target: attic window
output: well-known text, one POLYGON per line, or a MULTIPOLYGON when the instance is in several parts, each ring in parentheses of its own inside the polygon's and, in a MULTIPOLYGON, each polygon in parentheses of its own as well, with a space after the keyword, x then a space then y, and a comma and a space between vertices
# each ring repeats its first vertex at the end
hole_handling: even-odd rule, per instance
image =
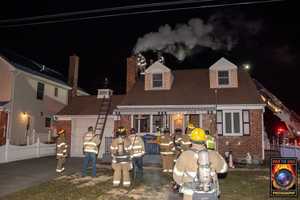
POLYGON ((152 87, 155 88, 161 88, 163 85, 162 73, 154 73, 152 76, 152 87))
POLYGON ((218 84, 221 85, 229 85, 229 71, 218 71, 218 84))

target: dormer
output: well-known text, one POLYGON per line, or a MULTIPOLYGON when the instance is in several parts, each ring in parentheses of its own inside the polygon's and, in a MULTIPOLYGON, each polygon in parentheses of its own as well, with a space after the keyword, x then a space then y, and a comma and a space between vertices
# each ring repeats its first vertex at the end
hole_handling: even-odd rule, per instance
POLYGON ((171 89, 172 84, 173 80, 173 76, 171 70, 167 67, 158 61, 155 62, 145 70, 145 90, 167 90, 171 89))
POLYGON ((237 66, 232 63, 223 57, 220 59, 209 68, 209 72, 210 88, 234 88, 238 87, 237 67, 237 66))

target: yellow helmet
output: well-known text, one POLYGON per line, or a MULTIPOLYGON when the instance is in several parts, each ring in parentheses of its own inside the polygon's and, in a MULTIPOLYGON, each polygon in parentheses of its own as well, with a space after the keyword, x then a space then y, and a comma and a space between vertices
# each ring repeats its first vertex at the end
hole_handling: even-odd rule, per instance
POLYGON ((190 140, 193 142, 205 142, 207 139, 207 137, 205 133, 205 132, 206 131, 201 128, 197 128, 193 129, 193 130, 190 135, 190 140))
POLYGON ((189 123, 188 126, 189 129, 194 129, 196 127, 191 123, 189 123))
POLYGON ((65 130, 61 128, 61 130, 60 128, 58 132, 57 132, 59 135, 65 133, 65 130))

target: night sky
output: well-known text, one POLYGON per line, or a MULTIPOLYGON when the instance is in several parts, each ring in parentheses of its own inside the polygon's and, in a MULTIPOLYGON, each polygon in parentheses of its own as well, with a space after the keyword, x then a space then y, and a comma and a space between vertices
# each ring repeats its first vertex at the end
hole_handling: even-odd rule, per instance
MULTIPOLYGON (((167 66, 173 69, 194 68, 207 68, 222 56, 224 56, 239 66, 246 63, 251 65, 251 75, 277 96, 290 108, 300 113, 299 67, 300 61, 300 44, 299 39, 300 33, 299 12, 294 0, 255 5, 247 5, 211 8, 205 8, 189 10, 105 18, 81 21, 19 27, 15 28, 0 27, 0 46, 37 61, 66 75, 68 68, 68 56, 75 52, 80 58, 79 86, 94 94, 97 88, 101 88, 104 77, 109 77, 111 86, 116 93, 123 93, 125 88, 126 57, 130 56, 138 38, 150 32, 156 32, 160 26, 167 24, 174 28, 177 23, 186 23, 193 18, 200 18, 206 22, 213 16, 220 16, 222 24, 216 31, 220 37, 224 33, 232 33, 237 42, 231 50, 221 49, 215 51, 209 48, 198 47, 194 49, 193 54, 181 63, 175 57, 166 54, 167 66), (256 34, 249 34, 248 30, 242 27, 253 24, 256 34)), ((0 20, 49 14, 111 7, 147 3, 151 1, 112 1, 96 1, 99 3, 92 3, 88 1, 51 1, 28 1, 9 1, 11 5, 1 5, 0 20)), ((211 1, 211 3, 225 3, 238 1, 211 1)), ((144 55, 152 56, 149 52, 144 55)))

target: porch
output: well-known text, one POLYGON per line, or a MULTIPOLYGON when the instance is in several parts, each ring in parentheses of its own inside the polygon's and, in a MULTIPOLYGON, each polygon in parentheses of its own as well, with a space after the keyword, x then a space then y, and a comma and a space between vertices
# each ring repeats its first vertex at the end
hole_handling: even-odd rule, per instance
POLYGON ((200 127, 208 131, 213 134, 216 132, 216 128, 215 121, 216 116, 214 113, 213 109, 205 110, 196 110, 186 109, 183 111, 168 111, 146 112, 134 112, 130 113, 122 112, 116 112, 115 123, 115 127, 122 126, 126 127, 128 129, 134 128, 138 135, 142 136, 147 135, 160 135, 159 130, 162 128, 168 128, 171 133, 175 133, 175 130, 181 130, 184 134, 190 122, 196 127, 200 127))

